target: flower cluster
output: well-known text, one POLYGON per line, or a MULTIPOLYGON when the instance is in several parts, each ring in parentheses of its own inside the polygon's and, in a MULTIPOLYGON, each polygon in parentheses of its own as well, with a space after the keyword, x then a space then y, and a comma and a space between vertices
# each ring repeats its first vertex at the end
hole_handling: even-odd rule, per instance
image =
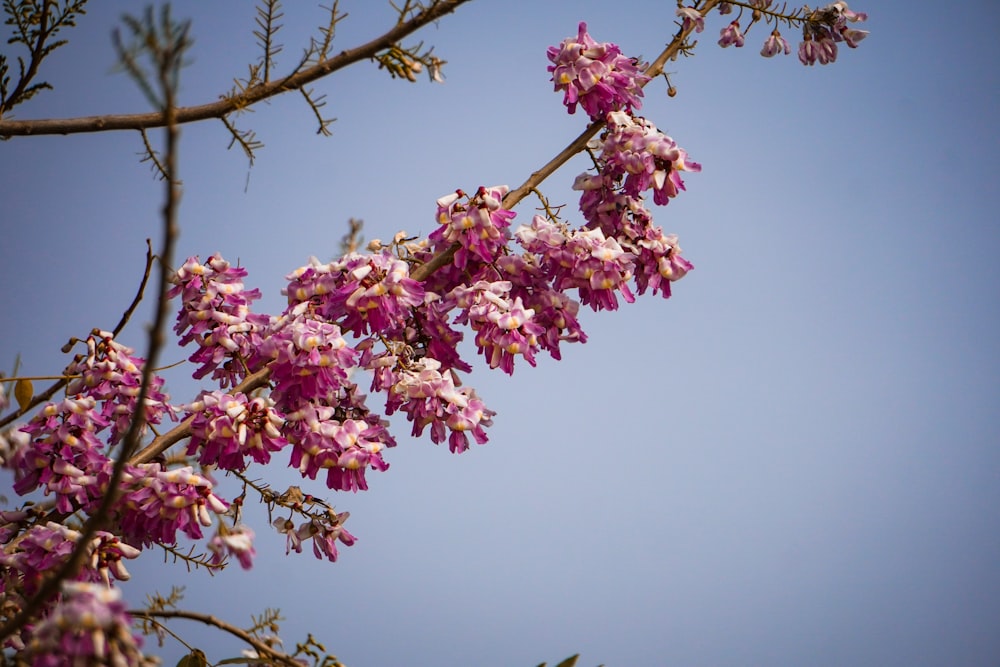
POLYGON ((15 451, 9 463, 15 474, 14 491, 20 495, 25 495, 40 488, 47 494, 56 495, 56 508, 62 512, 69 513, 80 507, 86 510, 101 496, 97 477, 110 461, 103 452, 104 444, 98 434, 108 427, 108 420, 97 411, 97 400, 90 396, 67 397, 58 403, 49 403, 20 430, 30 436, 30 441, 15 451))
POLYGON ((34 667, 57 667, 63 665, 114 665, 118 667, 135 667, 158 664, 141 654, 142 639, 131 632, 131 619, 121 598, 121 590, 96 584, 65 582, 62 591, 62 598, 46 618, 35 627, 31 638, 20 657, 30 661, 34 667))
POLYGON ((327 486, 334 490, 355 491, 368 489, 364 471, 369 467, 385 471, 388 467, 380 452, 384 448, 395 444, 381 421, 373 423, 359 419, 344 418, 336 408, 309 403, 287 417, 289 439, 293 442, 290 465, 297 468, 304 477, 315 479, 320 470, 327 470, 327 486))
POLYGON ((194 416, 191 426, 191 437, 186 451, 189 456, 199 454, 198 461, 203 465, 216 465, 222 469, 242 471, 247 467, 247 455, 257 463, 265 464, 269 462, 273 452, 281 451, 288 443, 281 432, 284 421, 284 417, 274 410, 274 401, 267 397, 257 397, 250 400, 243 392, 231 395, 218 391, 204 393, 188 407, 194 416))
MULTIPOLYGON (((52 521, 42 524, 33 525, 22 533, 13 549, 0 553, 0 564, 4 569, 4 575, 0 582, 0 592, 6 594, 10 592, 15 581, 18 585, 12 588, 22 590, 29 596, 36 593, 44 575, 60 567, 69 558, 82 533, 52 521)), ((105 531, 97 531, 90 541, 89 558, 75 576, 75 580, 111 585, 112 580, 124 581, 130 578, 122 560, 136 558, 140 553, 139 549, 121 541, 117 536, 105 531)))
POLYGON ((508 298, 512 284, 506 281, 478 281, 473 285, 456 288, 451 294, 461 312, 455 321, 459 323, 468 324, 476 333, 475 341, 479 350, 486 358, 491 369, 499 367, 508 374, 513 374, 514 355, 521 354, 530 365, 535 366, 535 353, 538 348, 538 335, 544 333, 543 327, 532 321, 533 311, 524 307, 521 297, 508 298))
POLYGON ((172 278, 174 286, 167 294, 172 298, 180 295, 182 305, 174 330, 180 337, 180 344, 196 343, 198 348, 188 359, 199 366, 193 374, 195 378, 202 378, 210 373, 224 387, 236 384, 255 369, 255 351, 262 341, 262 332, 269 320, 266 316, 251 313, 248 306, 260 297, 259 289, 246 290, 242 280, 246 275, 246 269, 232 266, 216 253, 203 265, 196 256, 188 259, 172 278))
POLYGON ((823 65, 834 62, 838 54, 837 43, 844 42, 851 48, 856 48, 859 42, 868 35, 868 31, 851 28, 848 24, 865 21, 867 17, 866 13, 852 12, 846 2, 835 2, 825 8, 812 11, 803 25, 803 42, 799 45, 798 56, 803 65, 813 65, 818 62, 823 65))
MULTIPOLYGON (((137 410, 136 404, 141 385, 144 360, 133 356, 133 350, 115 341, 112 333, 96 330, 86 339, 87 353, 76 359, 66 368, 65 374, 69 377, 79 376, 68 384, 66 394, 90 396, 99 402, 99 414, 110 425, 109 443, 113 445, 118 442, 128 429, 137 410)), ((162 390, 164 379, 153 374, 145 399, 145 418, 140 435, 145 432, 148 424, 156 425, 161 423, 164 416, 174 418, 174 410, 168 403, 169 398, 162 390)))
POLYGON ((392 332, 404 326, 410 309, 421 304, 424 297, 424 288, 409 276, 409 265, 384 252, 370 255, 350 254, 340 260, 324 264, 313 258, 308 265, 297 270, 286 278, 290 281, 284 291, 292 305, 310 302, 312 314, 329 322, 336 322, 341 329, 359 334, 392 332))
POLYGON ((493 411, 488 409, 472 388, 457 387, 452 373, 442 373, 440 362, 428 356, 402 365, 398 357, 381 357, 382 371, 374 381, 389 389, 386 413, 391 414, 398 410, 404 412, 413 424, 412 434, 419 437, 427 426, 431 426, 431 440, 437 444, 448 440, 450 451, 458 453, 466 451, 469 447, 468 434, 471 433, 477 444, 484 444, 488 439, 483 428, 492 424, 493 411))
POLYGON ((121 485, 121 499, 113 511, 123 537, 129 544, 146 546, 157 544, 173 545, 177 543, 177 534, 182 533, 192 539, 202 539, 202 529, 213 525, 213 515, 219 517, 225 514, 229 507, 227 502, 215 495, 213 481, 202 475, 196 474, 191 467, 165 469, 159 462, 135 466, 126 466, 121 485))
POLYGON ((480 187, 474 196, 468 197, 461 189, 437 200, 437 220, 441 226, 430 235, 430 241, 445 246, 458 243, 454 264, 458 269, 465 269, 472 259, 485 263, 492 261, 506 244, 508 238, 507 229, 515 214, 502 208, 502 201, 509 189, 505 186, 495 186, 491 188, 480 187))
POLYGON ((238 561, 243 569, 248 570, 252 568, 252 560, 256 553, 253 545, 254 535, 253 530, 246 526, 239 526, 232 528, 228 528, 225 523, 220 523, 218 531, 214 537, 208 542, 207 546, 212 555, 210 562, 216 565, 220 565, 230 556, 234 556, 238 561))
POLYGON ((641 108, 642 87, 649 79, 640 69, 636 60, 625 57, 618 46, 612 43, 597 43, 587 32, 586 23, 580 22, 576 38, 567 38, 557 47, 549 47, 547 54, 551 64, 548 68, 556 89, 564 93, 563 103, 567 106, 569 113, 574 114, 578 103, 591 118, 601 118, 609 112, 615 110, 631 110, 641 108))
POLYGON ((590 305, 595 310, 614 310, 619 307, 615 292, 620 292, 627 303, 635 300, 627 284, 632 277, 633 259, 622 247, 614 237, 608 238, 600 228, 582 229, 574 231, 536 215, 530 227, 521 226, 517 232, 518 239, 527 251, 545 258, 555 290, 578 289, 583 305, 590 305))

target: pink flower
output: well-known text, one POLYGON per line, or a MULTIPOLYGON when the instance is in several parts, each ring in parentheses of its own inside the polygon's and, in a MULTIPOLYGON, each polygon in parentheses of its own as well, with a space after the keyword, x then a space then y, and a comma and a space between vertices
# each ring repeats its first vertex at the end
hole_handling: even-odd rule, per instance
MULTIPOLYGON (((77 358, 66 368, 65 374, 69 376, 80 376, 69 383, 65 391, 70 395, 91 396, 100 402, 99 409, 101 416, 109 421, 110 429, 108 440, 112 445, 118 442, 131 425, 141 384, 145 360, 133 356, 133 350, 116 342, 110 332, 95 330, 86 340, 87 354, 77 358)), ((162 390, 165 381, 154 373, 145 398, 145 421, 141 433, 145 433, 148 424, 156 425, 162 422, 164 416, 175 419, 174 410, 168 403, 169 398, 162 390)))
POLYGON ((252 560, 256 553, 253 546, 254 532, 248 526, 239 526, 232 528, 227 527, 224 523, 220 523, 218 533, 208 542, 207 547, 212 553, 211 562, 215 564, 222 563, 229 556, 235 556, 243 569, 248 570, 252 568, 252 560))
POLYGON ((704 29, 704 18, 698 10, 690 7, 678 8, 676 14, 683 19, 682 29, 687 30, 693 28, 695 32, 702 32, 704 29))
POLYGON ((772 57, 782 52, 787 56, 790 52, 790 44, 780 34, 778 30, 774 29, 771 34, 765 42, 760 52, 763 57, 772 57))
POLYGON ((260 345, 259 354, 270 362, 271 380, 274 385, 271 395, 277 410, 286 413, 298 409, 303 403, 318 400, 335 403, 351 385, 348 379, 348 372, 357 365, 358 353, 344 340, 340 326, 306 316, 310 302, 303 302, 287 315, 276 319, 265 341, 260 345))
POLYGON ((307 302, 312 314, 359 336, 368 333, 390 333, 405 328, 410 309, 422 304, 424 296, 424 288, 409 276, 409 265, 386 252, 378 254, 361 255, 354 253, 334 262, 322 265, 313 257, 308 265, 297 270, 288 276, 289 283, 285 290, 291 308, 307 302))
MULTIPOLYGON (((203 538, 202 528, 213 525, 212 515, 220 516, 228 510, 228 504, 214 494, 212 482, 187 467, 164 470, 159 463, 126 467, 122 482, 122 497, 115 510, 115 517, 120 526, 123 537, 131 543, 147 546, 157 543, 176 544, 178 531, 193 539, 203 538)), ((102 476, 105 486, 110 475, 110 463, 102 476)))
POLYGON ((419 437, 427 426, 431 426, 431 438, 433 442, 440 443, 448 440, 451 451, 457 453, 464 452, 469 446, 467 433, 471 433, 478 444, 484 444, 489 440, 483 428, 491 425, 494 412, 486 408, 473 389, 466 387, 456 387, 453 373, 440 373, 441 364, 434 359, 426 357, 397 370, 394 374, 396 381, 390 389, 386 407, 387 415, 399 410, 406 413, 409 420, 413 422, 412 434, 419 437), (449 436, 445 428, 452 430, 449 436))
POLYGON ((739 48, 744 46, 744 37, 740 30, 738 21, 734 21, 720 31, 721 35, 718 43, 721 47, 725 48, 731 45, 739 48))

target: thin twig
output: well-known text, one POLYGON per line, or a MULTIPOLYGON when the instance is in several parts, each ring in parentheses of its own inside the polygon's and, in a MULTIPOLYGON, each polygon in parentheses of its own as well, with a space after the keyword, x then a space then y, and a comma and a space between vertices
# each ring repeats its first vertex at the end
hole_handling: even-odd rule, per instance
POLYGON ((251 646, 261 655, 265 655, 270 658, 295 667, 301 667, 301 663, 288 654, 276 650, 239 628, 208 614, 183 610, 165 610, 159 611, 129 610, 128 614, 133 617, 151 620, 155 618, 178 618, 196 621, 222 630, 231 634, 251 646))

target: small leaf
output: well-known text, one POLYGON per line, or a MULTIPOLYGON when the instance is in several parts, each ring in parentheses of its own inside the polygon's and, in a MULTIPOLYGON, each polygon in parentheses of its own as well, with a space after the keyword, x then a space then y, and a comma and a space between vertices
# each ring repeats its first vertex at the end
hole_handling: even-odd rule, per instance
POLYGON ((32 380, 26 379, 19 379, 15 384, 14 394, 21 410, 24 411, 28 408, 34 395, 32 380))
POLYGON ((189 654, 181 658, 176 667, 208 667, 208 662, 204 653, 198 649, 193 649, 189 654))
POLYGON ((556 667, 574 667, 579 657, 579 654, 576 654, 566 659, 559 663, 556 667))

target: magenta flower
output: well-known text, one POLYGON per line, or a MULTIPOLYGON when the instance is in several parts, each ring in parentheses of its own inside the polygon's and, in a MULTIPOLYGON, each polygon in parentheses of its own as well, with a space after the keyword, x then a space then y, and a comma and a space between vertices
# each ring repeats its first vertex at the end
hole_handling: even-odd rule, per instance
POLYGON ((102 495, 97 476, 109 460, 104 451, 106 446, 96 435, 108 426, 108 421, 97 411, 97 400, 89 395, 63 399, 60 403, 49 403, 20 430, 30 436, 30 441, 14 451, 10 464, 15 476, 14 490, 21 496, 42 487, 46 494, 56 494, 56 508, 67 513, 86 508, 102 495))
POLYGON ((413 424, 412 434, 419 437, 427 426, 431 426, 431 438, 434 443, 441 443, 448 439, 450 451, 457 453, 464 452, 469 446, 467 433, 471 433, 477 444, 484 444, 489 440, 483 428, 491 425, 494 412, 488 409, 471 388, 455 386, 453 373, 440 373, 441 364, 428 356, 394 371, 396 382, 391 386, 385 412, 390 415, 397 410, 402 410, 413 424), (450 436, 445 428, 452 430, 450 436))
POLYGON ((269 334, 258 350, 262 358, 270 360, 271 380, 274 385, 271 395, 277 409, 282 412, 295 411, 302 403, 318 400, 333 404, 337 402, 346 388, 352 386, 348 379, 348 371, 357 365, 357 352, 346 343, 339 326, 304 316, 310 302, 301 303, 287 316, 276 319, 269 334))
POLYGON ((679 171, 701 171, 701 165, 688 159, 687 152, 678 147, 674 140, 661 132, 648 120, 621 113, 608 114, 608 132, 601 146, 602 175, 609 179, 616 179, 625 176, 622 192, 637 198, 648 188, 654 191, 654 204, 665 205, 685 187, 679 171))
POLYGON ((659 290, 664 298, 669 298, 671 294, 670 283, 680 279, 695 267, 683 258, 675 235, 664 235, 660 227, 649 227, 642 238, 633 241, 636 247, 636 283, 639 294, 643 294, 650 288, 655 296, 659 290))
POLYGON ((807 34, 804 39, 799 45, 798 52, 798 58, 803 65, 813 66, 819 58, 819 50, 818 46, 811 36, 807 34))
MULTIPOLYGON (((34 594, 46 573, 61 566, 72 552, 81 536, 80 532, 54 522, 49 522, 43 525, 34 525, 25 530, 14 544, 9 544, 6 550, 0 553, 0 564, 10 573, 17 573, 20 587, 28 596, 34 594)), ((97 531, 90 542, 89 556, 75 576, 75 580, 112 586, 112 580, 124 581, 131 578, 122 561, 137 558, 140 550, 120 540, 117 536, 105 531, 97 531)), ((7 584, 12 580, 8 577, 4 577, 7 584)))
POLYGON ((462 310, 455 322, 466 323, 476 332, 475 343, 491 368, 499 367, 508 374, 513 374, 514 356, 520 354, 530 365, 535 366, 534 356, 538 346, 538 336, 544 333, 544 329, 532 319, 534 312, 526 309, 520 297, 508 298, 512 283, 503 281, 490 282, 480 281, 470 287, 455 288, 450 296, 455 299, 457 307, 462 310))
POLYGON ((290 518, 278 518, 272 523, 278 532, 286 535, 286 554, 293 550, 301 554, 303 541, 313 540, 313 553, 319 559, 326 558, 332 562, 337 561, 338 553, 336 543, 339 542, 345 546, 351 546, 356 542, 356 538, 342 526, 350 514, 346 512, 336 513, 328 510, 325 517, 315 517, 297 527, 290 518))
POLYGON ((567 38, 557 47, 548 47, 547 56, 553 64, 548 67, 556 91, 564 91, 563 103, 572 115, 578 103, 591 118, 599 118, 614 110, 629 110, 641 108, 642 87, 649 79, 639 68, 635 60, 625 57, 617 45, 610 43, 597 43, 587 32, 585 23, 579 23, 577 39, 567 38))
POLYGON ((868 16, 864 13, 850 11, 846 2, 835 2, 824 8, 812 11, 803 25, 803 41, 799 47, 799 59, 805 65, 812 65, 818 62, 825 65, 834 62, 838 55, 836 43, 843 41, 852 49, 868 35, 867 31, 850 28, 847 24, 865 21, 868 16))
POLYGON ((383 448, 396 444, 389 436, 384 424, 376 420, 343 419, 336 408, 307 403, 297 411, 287 415, 288 436, 293 445, 290 465, 297 468, 302 476, 314 479, 321 470, 327 470, 326 484, 329 488, 348 491, 368 490, 365 474, 367 467, 382 471, 389 469, 380 452, 383 448))
POLYGON ((608 238, 600 228, 572 231, 536 215, 533 219, 531 227, 521 226, 517 232, 517 237, 526 250, 540 257, 542 266, 550 267, 553 277, 553 286, 558 290, 579 289, 581 303, 591 306, 595 310, 614 310, 618 308, 616 292, 620 292, 624 299, 630 303, 635 300, 627 284, 632 275, 632 255, 624 250, 614 237, 608 238))

